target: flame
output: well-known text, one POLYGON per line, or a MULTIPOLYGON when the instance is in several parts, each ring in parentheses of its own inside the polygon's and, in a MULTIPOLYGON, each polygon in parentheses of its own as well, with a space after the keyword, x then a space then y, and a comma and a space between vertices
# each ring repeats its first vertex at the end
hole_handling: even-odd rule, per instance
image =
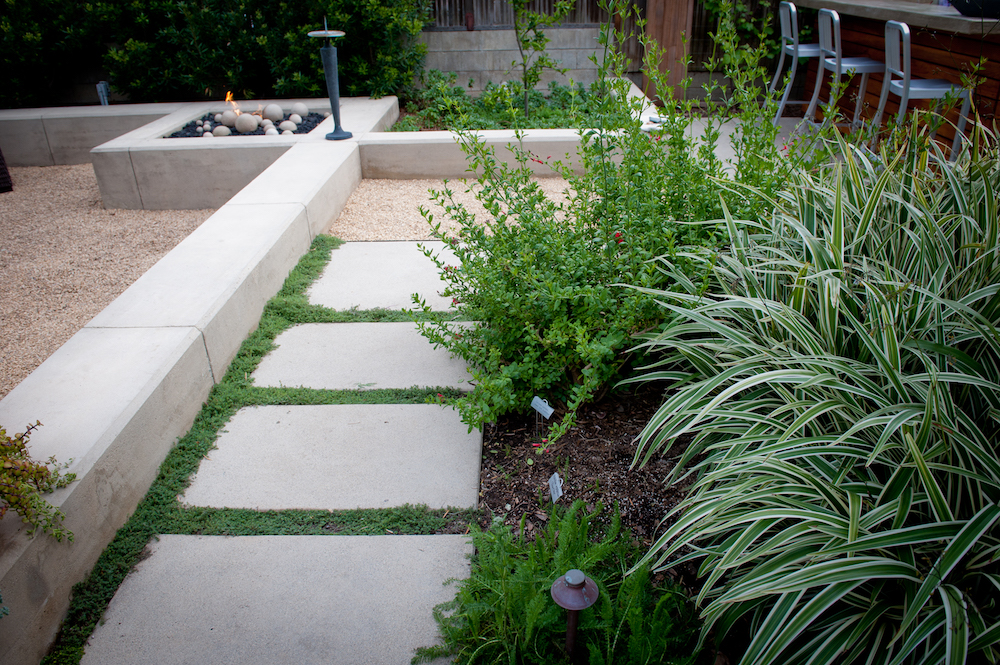
POLYGON ((238 104, 233 99, 233 95, 231 91, 227 91, 225 99, 225 102, 232 105, 232 109, 236 115, 240 115, 241 111, 238 104))

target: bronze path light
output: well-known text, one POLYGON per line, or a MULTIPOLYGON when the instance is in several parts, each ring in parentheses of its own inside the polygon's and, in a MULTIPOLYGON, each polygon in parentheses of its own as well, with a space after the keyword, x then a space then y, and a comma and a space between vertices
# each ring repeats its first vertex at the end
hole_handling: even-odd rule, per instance
POLYGON ((567 610, 567 627, 565 647, 567 653, 572 659, 575 642, 579 612, 590 607, 598 600, 599 592, 596 583, 578 569, 572 569, 555 581, 551 588, 551 595, 556 604, 567 610))

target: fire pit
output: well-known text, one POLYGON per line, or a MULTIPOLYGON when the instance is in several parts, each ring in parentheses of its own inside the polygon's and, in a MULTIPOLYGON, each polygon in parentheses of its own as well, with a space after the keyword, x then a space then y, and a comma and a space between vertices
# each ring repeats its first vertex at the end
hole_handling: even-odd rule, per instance
POLYGON ((275 102, 265 106, 258 104, 256 110, 248 112, 242 111, 239 104, 232 100, 232 93, 227 93, 226 102, 232 105, 232 108, 220 113, 207 113, 189 122, 180 129, 164 138, 210 138, 232 136, 307 134, 322 122, 330 113, 322 114, 311 112, 305 104, 300 102, 293 103, 287 111, 275 102))

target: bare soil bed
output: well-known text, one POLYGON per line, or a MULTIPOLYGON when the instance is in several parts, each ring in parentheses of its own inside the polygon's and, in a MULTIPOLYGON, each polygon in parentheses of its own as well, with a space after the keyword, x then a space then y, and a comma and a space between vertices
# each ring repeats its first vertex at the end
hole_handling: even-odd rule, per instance
POLYGON ((545 434, 544 426, 537 431, 535 413, 507 415, 484 427, 484 444, 480 491, 481 526, 487 527, 495 515, 501 516, 505 523, 519 530, 522 517, 526 536, 539 529, 548 518, 542 507, 550 504, 549 479, 556 472, 563 481, 560 503, 566 505, 581 499, 591 511, 600 503, 605 509, 604 516, 608 518, 615 507, 620 511, 622 524, 640 544, 648 548, 662 532, 661 520, 685 495, 688 482, 665 486, 663 481, 672 468, 672 461, 657 456, 644 466, 632 468, 636 447, 635 440, 662 402, 662 393, 657 385, 651 385, 611 394, 598 402, 584 407, 579 411, 576 426, 540 454, 538 445, 545 434))

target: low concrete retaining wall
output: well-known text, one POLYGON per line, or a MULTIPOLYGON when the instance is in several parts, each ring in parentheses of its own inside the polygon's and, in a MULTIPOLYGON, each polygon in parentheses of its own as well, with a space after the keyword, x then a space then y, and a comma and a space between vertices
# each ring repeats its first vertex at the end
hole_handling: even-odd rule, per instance
MULTIPOLYGON (((371 133, 359 139, 363 178, 408 179, 431 178, 456 178, 470 176, 465 155, 454 133, 446 131, 427 132, 371 133)), ((579 138, 577 130, 563 129, 526 130, 519 146, 544 161, 561 160, 579 169, 580 163, 577 153, 579 138)), ((506 146, 517 143, 515 132, 510 130, 489 130, 477 132, 495 151, 498 160, 509 163, 516 162, 514 153, 506 146)), ((537 176, 557 176, 548 165, 527 162, 537 176)))
MULTIPOLYGON (((447 131, 427 132, 372 132, 359 139, 363 178, 403 179, 472 177, 456 133, 447 131)), ((523 131, 523 137, 519 144, 514 130, 484 130, 477 133, 493 149, 498 160, 510 164, 516 161, 515 154, 507 147, 515 143, 545 163, 527 162, 535 175, 542 177, 559 175, 547 164, 559 160, 569 165, 578 173, 582 167, 578 152, 580 136, 576 129, 533 129, 523 131)), ((641 98, 640 118, 647 118, 656 109, 635 84, 631 82, 628 94, 630 98, 641 98)))
MULTIPOLYGON (((217 208, 233 197, 290 148, 301 143, 327 143, 324 136, 333 130, 334 121, 329 117, 309 134, 286 136, 237 136, 222 138, 162 138, 206 113, 223 111, 225 106, 217 101, 187 105, 155 121, 96 147, 90 152, 105 208, 130 209, 194 209, 217 208)), ((342 100, 341 111, 342 126, 357 138, 369 132, 388 129, 398 117, 398 102, 394 96, 379 99, 351 98, 342 100)), ((314 112, 329 111, 329 101, 324 99, 297 100, 265 100, 243 103, 244 109, 276 101, 287 107, 297 101, 304 102, 314 112)))
POLYGON ((0 661, 6 665, 35 665, 49 648, 68 606, 72 586, 86 577, 100 554, 146 493, 169 449, 189 428, 214 383, 218 382, 247 334, 257 325, 266 301, 276 293, 315 235, 325 230, 339 214, 362 177, 357 142, 322 142, 294 144, 241 193, 221 208, 0 401, 0 422, 11 432, 39 419, 45 425, 32 435, 31 452, 37 458, 74 459, 70 469, 79 480, 46 498, 67 514, 65 526, 76 534, 74 543, 58 543, 44 534, 29 539, 14 513, 0 521, 0 590, 11 614, 0 621, 0 661))
POLYGON ((86 163, 90 162, 90 151, 95 147, 180 109, 189 104, 125 104, 121 105, 0 110, 0 149, 8 166, 45 166, 86 163))

